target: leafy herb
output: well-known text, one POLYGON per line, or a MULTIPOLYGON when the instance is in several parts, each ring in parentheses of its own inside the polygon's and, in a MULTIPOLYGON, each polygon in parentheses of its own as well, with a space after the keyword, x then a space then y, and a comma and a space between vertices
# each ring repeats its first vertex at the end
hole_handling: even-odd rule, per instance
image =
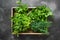
POLYGON ((28 15, 23 14, 15 13, 13 19, 13 24, 14 22, 13 27, 13 32, 19 32, 17 33, 21 32, 25 32, 29 27, 30 21, 30 17, 26 16, 28 15))
POLYGON ((35 32, 44 33, 48 33, 48 28, 50 27, 51 23, 52 22, 43 21, 39 21, 41 22, 33 22, 31 25, 31 29, 35 32))
POLYGON ((41 5, 43 6, 39 6, 34 9, 32 9, 32 12, 31 10, 29 17, 30 15, 31 19, 35 21, 35 20, 38 21, 42 21, 40 20, 44 21, 49 19, 46 19, 50 16, 52 16, 52 11, 49 9, 51 8, 49 8, 45 5, 41 5))

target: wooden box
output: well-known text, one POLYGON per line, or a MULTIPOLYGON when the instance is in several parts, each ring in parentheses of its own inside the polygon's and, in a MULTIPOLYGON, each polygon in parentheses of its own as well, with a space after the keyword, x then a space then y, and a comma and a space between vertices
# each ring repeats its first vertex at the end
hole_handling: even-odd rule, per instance
MULTIPOLYGON (((25 35, 48 35, 50 33, 35 33, 30 30, 29 32, 23 33, 17 33, 19 34, 22 35, 20 34, 25 35)), ((11 10, 11 17, 13 17, 14 13, 14 9, 17 7, 12 7, 11 10)), ((30 9, 35 8, 37 7, 28 7, 30 9)), ((11 20, 11 26, 12 27, 13 24, 11 20)), ((12 28, 11 28, 11 32, 12 32, 12 28)), ((14 34, 15 34, 15 33, 11 33, 14 34)))

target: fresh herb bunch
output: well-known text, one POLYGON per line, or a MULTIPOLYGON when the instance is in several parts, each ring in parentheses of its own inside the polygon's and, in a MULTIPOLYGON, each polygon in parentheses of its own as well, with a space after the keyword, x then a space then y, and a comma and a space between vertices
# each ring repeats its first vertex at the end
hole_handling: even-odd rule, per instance
POLYGON ((30 17, 29 17, 25 14, 14 13, 13 22, 14 23, 12 29, 13 27, 13 32, 16 33, 24 32, 27 31, 28 27, 29 28, 30 21, 30 17))
POLYGON ((43 6, 37 7, 38 11, 39 9, 40 11, 41 12, 37 11, 41 14, 37 14, 39 15, 42 20, 46 20, 47 21, 49 16, 53 16, 51 9, 45 5, 41 5, 43 6), (41 18, 41 17, 42 17, 43 18, 41 18))
POLYGON ((34 9, 32 9, 29 16, 31 17, 31 19, 35 21, 35 20, 38 21, 42 21, 40 20, 44 21, 49 19, 46 19, 50 16, 52 16, 52 12, 49 7, 45 6, 47 5, 42 5, 40 6, 39 6, 34 9))
POLYGON ((50 27, 51 23, 52 22, 45 21, 42 21, 38 22, 33 22, 31 25, 31 27, 32 31, 42 33, 48 33, 48 28, 50 27))

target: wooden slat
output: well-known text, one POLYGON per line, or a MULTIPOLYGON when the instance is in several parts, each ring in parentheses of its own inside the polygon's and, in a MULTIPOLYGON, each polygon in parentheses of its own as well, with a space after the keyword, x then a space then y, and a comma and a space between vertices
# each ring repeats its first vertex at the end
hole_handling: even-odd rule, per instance
MULTIPOLYGON (((49 33, 19 33, 17 34, 24 35, 49 35, 49 33)), ((16 33, 11 33, 14 34, 16 33)))
MULTIPOLYGON (((11 17, 13 17, 13 6, 11 9, 11 17)), ((12 26, 13 24, 11 19, 11 21, 11 33, 12 31, 12 26)))

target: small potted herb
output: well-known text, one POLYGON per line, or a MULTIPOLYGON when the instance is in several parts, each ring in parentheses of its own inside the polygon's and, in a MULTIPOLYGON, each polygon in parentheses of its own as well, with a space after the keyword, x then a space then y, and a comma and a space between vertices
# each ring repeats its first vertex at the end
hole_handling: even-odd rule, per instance
POLYGON ((21 0, 17 2, 18 6, 13 8, 12 7, 11 14, 12 20, 11 18, 12 22, 11 20, 12 32, 14 34, 44 34, 48 33, 48 29, 51 25, 52 22, 48 20, 49 15, 50 16, 53 17, 52 10, 51 12, 50 8, 45 5, 43 5, 35 7, 29 7, 25 4, 23 4, 20 2, 21 0))

